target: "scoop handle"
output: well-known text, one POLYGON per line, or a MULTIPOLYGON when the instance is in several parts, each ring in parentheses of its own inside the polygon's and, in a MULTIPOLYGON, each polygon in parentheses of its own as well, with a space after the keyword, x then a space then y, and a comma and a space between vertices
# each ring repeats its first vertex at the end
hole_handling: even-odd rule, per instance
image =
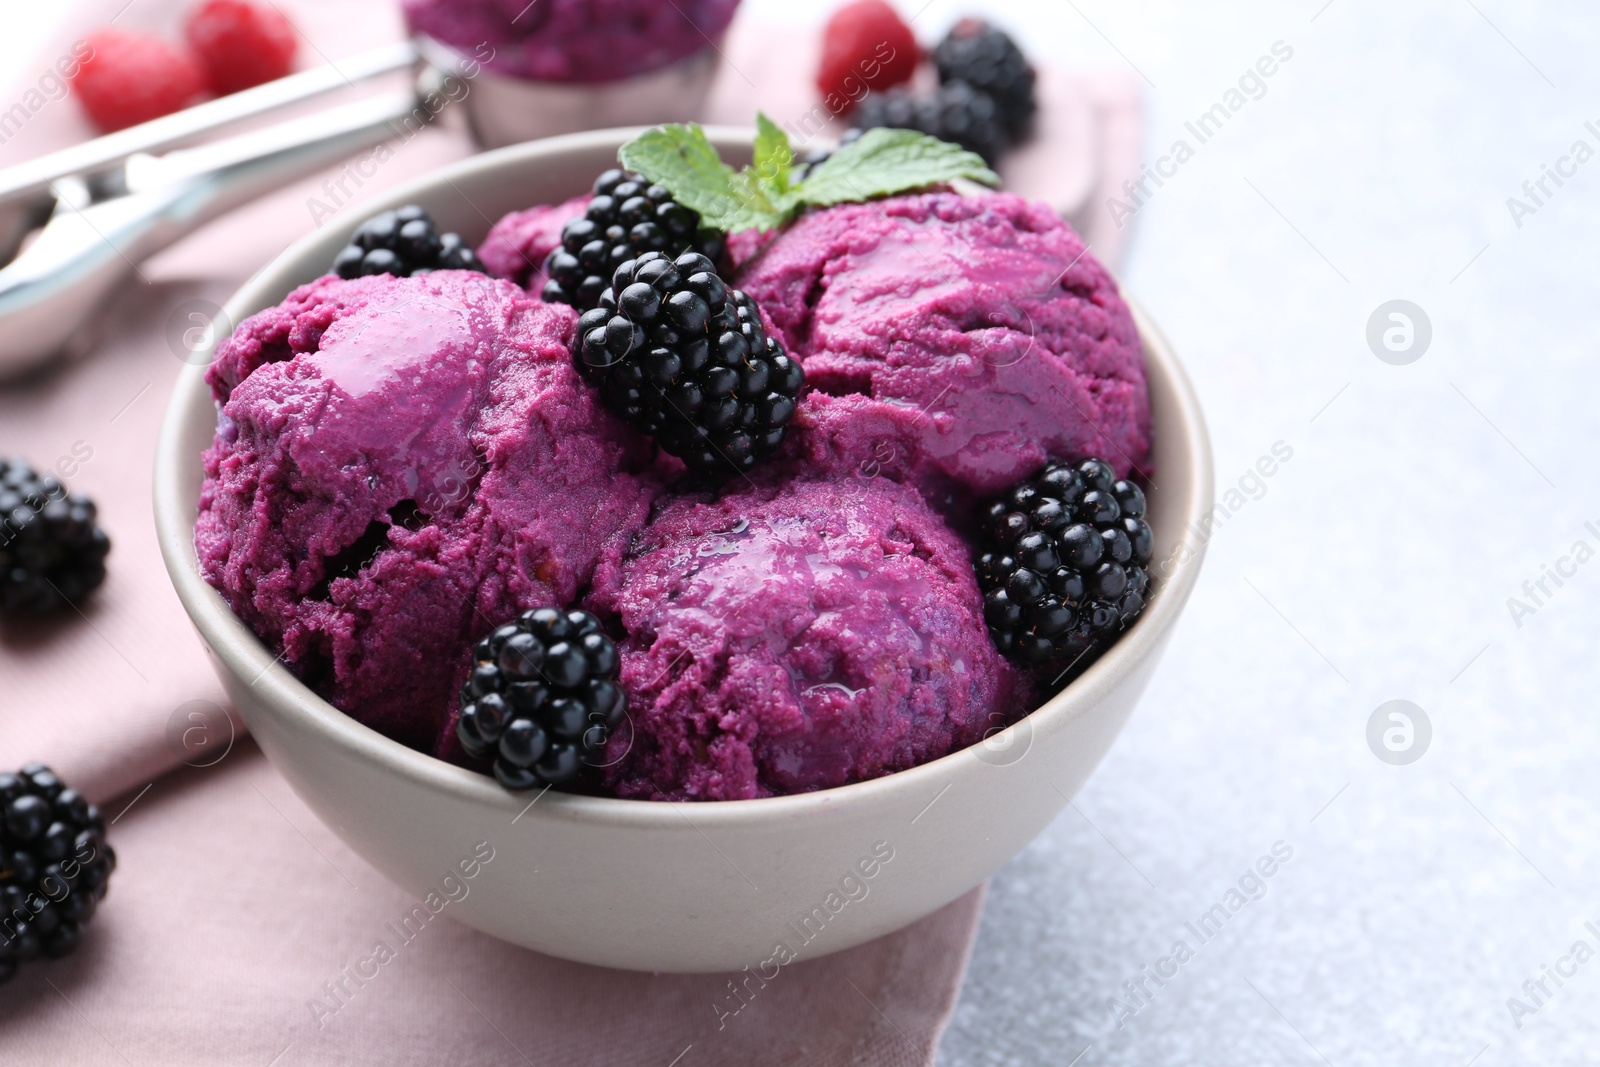
POLYGON ((439 95, 404 92, 375 98, 157 158, 138 156, 126 161, 127 194, 93 204, 81 179, 64 179, 53 187, 62 194, 48 224, 14 261, 0 269, 0 380, 38 365, 70 345, 96 317, 93 312, 109 293, 137 270, 136 264, 222 213, 360 151, 388 141, 407 140, 446 103, 439 95))
POLYGON ((186 145, 225 128, 387 74, 411 69, 419 63, 417 49, 406 42, 382 47, 198 105, 0 171, 0 204, 47 200, 53 182, 72 176, 90 180, 117 168, 130 156, 159 152, 186 145))

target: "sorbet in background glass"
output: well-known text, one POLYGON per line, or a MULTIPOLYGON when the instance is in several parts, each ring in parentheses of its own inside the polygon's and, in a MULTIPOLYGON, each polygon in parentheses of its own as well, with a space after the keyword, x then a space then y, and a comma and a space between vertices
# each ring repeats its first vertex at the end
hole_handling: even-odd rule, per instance
POLYGON ((410 28, 475 57, 499 73, 536 81, 575 83, 612 82, 655 71, 709 46, 730 24, 739 0, 503 0, 403 0, 402 8, 410 28))

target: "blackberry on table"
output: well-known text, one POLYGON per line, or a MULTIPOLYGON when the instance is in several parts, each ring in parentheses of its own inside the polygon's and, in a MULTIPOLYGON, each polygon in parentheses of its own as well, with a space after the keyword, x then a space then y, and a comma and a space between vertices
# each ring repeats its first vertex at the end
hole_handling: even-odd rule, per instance
POLYGON ((990 635, 1001 652, 1026 665, 1044 667, 1065 677, 1086 668, 1144 610, 1151 583, 1147 569, 1153 546, 1142 490, 1130 481, 1116 479, 1109 464, 1091 457, 1075 464, 1053 463, 988 506, 982 514, 981 552, 977 569, 990 635))
POLYGON ((30 764, 13 773, 0 773, 0 983, 14 977, 20 965, 42 956, 57 958, 72 953, 99 902, 104 898, 117 857, 106 842, 104 821, 96 808, 42 764, 30 764))
POLYGON ((97 506, 85 496, 70 493, 54 475, 40 475, 22 460, 0 458, 0 616, 41 615, 73 604, 103 583, 106 573, 105 562, 111 543, 97 524, 97 506))
POLYGON ((632 172, 611 168, 595 181, 594 196, 582 217, 568 221, 563 228, 560 246, 550 253, 543 266, 548 279, 541 296, 546 302, 570 304, 582 312, 596 307, 617 269, 625 262, 647 252, 661 252, 672 258, 689 251, 701 253, 715 264, 723 259, 726 236, 719 231, 702 228, 699 214, 675 201, 670 191, 632 172))
POLYGON ((430 214, 418 205, 408 205, 395 210, 383 212, 364 222, 334 261, 333 272, 342 278, 387 274, 403 277, 419 275, 447 269, 487 272, 473 251, 456 233, 440 234, 430 214))
POLYGON ((600 305, 581 316, 572 354, 579 373, 600 390, 604 404, 698 472, 746 470, 778 447, 795 412, 805 377, 801 365, 765 332, 756 304, 742 292, 728 288, 707 256, 690 252, 673 259, 656 251, 623 262, 600 297, 600 305))
POLYGON ((882 127, 914 130, 958 145, 981 156, 993 166, 1011 145, 995 101, 988 95, 963 82, 949 82, 930 95, 918 95, 902 88, 866 96, 851 115, 852 124, 862 130, 882 127))
POLYGON ((493 760, 493 774, 506 789, 521 790, 566 784, 577 777, 586 758, 598 754, 625 714, 625 697, 617 683, 618 657, 614 643, 603 633, 599 620, 586 611, 543 608, 524 613, 514 622, 499 627, 476 646, 472 673, 462 692, 457 735, 465 751, 476 759, 493 760))
POLYGON ((982 19, 968 18, 960 21, 934 49, 932 56, 942 83, 964 83, 992 98, 1009 135, 1017 138, 1026 130, 1037 108, 1035 89, 1036 75, 1020 48, 1010 36, 982 19))

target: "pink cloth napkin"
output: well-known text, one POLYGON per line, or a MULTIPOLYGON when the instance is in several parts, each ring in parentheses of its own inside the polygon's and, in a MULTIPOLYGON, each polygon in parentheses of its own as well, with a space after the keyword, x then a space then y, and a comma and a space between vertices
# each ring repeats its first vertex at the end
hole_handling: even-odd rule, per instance
MULTIPOLYGON (((955 1002, 982 904, 979 889, 904 931, 846 952, 801 964, 729 1018, 729 976, 649 976, 569 964, 507 945, 443 917, 406 937, 399 921, 418 904, 367 866, 302 804, 223 709, 226 701, 166 577, 155 543, 149 500, 152 447, 171 384, 182 365, 165 338, 170 315, 186 299, 222 300, 257 268, 315 225, 306 202, 320 188, 319 176, 230 215, 141 267, 141 277, 100 313, 104 337, 85 359, 0 386, 0 455, 21 455, 95 498, 114 545, 107 584, 78 611, 39 627, 0 626, 0 768, 45 760, 104 807, 120 862, 109 897, 74 957, 30 965, 0 993, 0 1062, 215 1064, 683 1064, 928 1064, 955 1002), (382 941, 394 956, 361 985, 347 974, 382 941)), ((1068 137, 1045 138, 1015 177, 1047 172, 1050 155, 1094 161, 1064 212, 1080 212, 1133 171, 1137 158, 1137 90, 1123 79, 1049 78, 1046 112, 1073 113, 1068 137)), ((365 0, 278 0, 306 35, 303 66, 392 40, 402 32, 392 7, 365 0)), ((727 45, 730 61, 710 118, 747 123, 753 109, 741 71, 761 74, 758 102, 775 115, 801 115, 811 106, 809 80, 759 62, 760 27, 744 23, 727 45)), ((126 8, 118 23, 173 33, 179 5, 169 0, 81 0, 64 36, 18 82, 30 83, 81 35, 126 8)), ((72 99, 48 103, 0 147, 1 167, 92 135, 72 99)), ((425 130, 360 190, 365 199, 472 151, 464 134, 454 127, 425 130)), ((1114 262, 1121 245, 1115 232, 1096 238, 1096 253, 1114 262)))
POLYGON ((109 894, 78 953, 64 960, 28 965, 0 994, 0 1062, 12 1064, 309 1065, 629 1065, 867 1064, 897 1067, 926 1064, 954 1000, 982 902, 973 893, 906 930, 850 951, 795 965, 794 976, 759 990, 732 1016, 728 976, 655 976, 576 965, 522 950, 441 917, 404 924, 420 903, 384 880, 319 823, 247 740, 215 766, 166 775, 110 829, 120 862, 109 894), (386 962, 366 964, 383 944, 386 962))

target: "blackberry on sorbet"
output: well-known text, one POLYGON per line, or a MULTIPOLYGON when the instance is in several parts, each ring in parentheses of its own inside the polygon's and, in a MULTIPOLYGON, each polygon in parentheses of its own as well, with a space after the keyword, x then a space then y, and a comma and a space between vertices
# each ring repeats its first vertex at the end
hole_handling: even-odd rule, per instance
POLYGON ((42 764, 30 764, 15 772, 0 773, 0 983, 13 978, 19 966, 42 955, 56 959, 76 949, 84 927, 103 898, 117 858, 105 839, 105 825, 98 809, 42 764))
POLYGON ((1001 652, 1024 664, 1058 672, 1057 682, 1085 667, 1143 612, 1151 585, 1147 568, 1153 548, 1142 489, 1130 481, 1117 479, 1110 465, 1096 457, 1073 464, 1054 462, 983 510, 980 554, 977 569, 990 635, 1001 652))
POLYGON ((583 215, 564 224, 560 245, 548 255, 543 268, 548 279, 541 296, 546 302, 570 304, 582 312, 596 307, 619 266, 647 252, 659 252, 674 257, 689 251, 698 252, 717 264, 724 256, 725 234, 702 226, 699 214, 677 202, 669 190, 634 173, 611 168, 595 181, 594 195, 583 215))
POLYGON ((110 542, 97 523, 97 508, 89 498, 71 493, 54 475, 41 475, 24 461, 0 459, 0 616, 43 615, 75 603, 103 583, 110 542))
POLYGON ((617 684, 618 652, 596 617, 586 611, 542 608, 523 613, 516 621, 499 627, 475 646, 473 670, 462 692, 457 736, 469 756, 493 762, 493 775, 507 789, 522 790, 569 783, 578 776, 586 759, 599 753, 625 714, 625 696, 617 684))
POLYGON ((979 155, 989 164, 995 164, 1011 145, 998 106, 989 95, 963 82, 949 82, 930 95, 923 95, 899 88, 866 96, 851 114, 852 125, 862 130, 882 127, 914 130, 960 146, 979 155))
POLYGON ((700 472, 745 471, 782 444, 805 380, 801 365, 765 330, 756 304, 745 294, 726 285, 707 256, 690 252, 674 259, 652 251, 621 264, 596 308, 583 313, 574 342, 573 355, 579 374, 600 390, 603 403, 626 421, 655 439, 660 447, 700 472))
POLYGON ((1035 89, 1036 75, 1019 46, 1010 36, 982 19, 967 18, 960 21, 934 49, 932 56, 942 83, 963 83, 991 98, 1008 133, 1017 138, 1026 130, 1037 108, 1035 89))
POLYGON ((334 261, 333 272, 344 279, 383 274, 403 277, 421 275, 445 269, 487 272, 473 251, 456 233, 440 234, 430 214, 418 205, 408 205, 395 210, 383 212, 364 222, 334 261))

